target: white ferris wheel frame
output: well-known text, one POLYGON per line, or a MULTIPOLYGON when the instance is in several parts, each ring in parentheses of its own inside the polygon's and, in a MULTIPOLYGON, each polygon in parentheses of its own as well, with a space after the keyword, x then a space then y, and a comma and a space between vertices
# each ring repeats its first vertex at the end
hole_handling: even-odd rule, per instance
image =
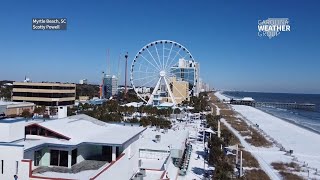
MULTIPOLYGON (((156 95, 157 91, 158 90, 161 83, 161 80, 163 80, 167 89, 170 98, 174 105, 177 105, 176 100, 170 88, 168 80, 169 80, 168 76, 169 72, 166 72, 166 70, 171 68, 170 66, 178 54, 182 56, 178 53, 182 50, 186 52, 189 57, 189 58, 192 62, 196 62, 195 61, 190 51, 182 45, 181 44, 174 41, 168 40, 158 40, 150 43, 141 48, 137 53, 134 58, 131 65, 130 74, 130 81, 133 88, 139 98, 144 101, 147 105, 151 105, 152 104, 154 99, 154 95, 156 95), (134 66, 140 56, 150 64, 157 70, 159 71, 159 76, 158 80, 148 101, 140 95, 133 81, 134 81, 133 73, 134 69, 134 66), (166 43, 172 44, 171 47, 170 51, 168 55, 167 60, 165 60, 164 55, 164 47, 166 43), (157 43, 163 44, 163 52, 162 65, 161 63, 161 59, 160 59, 158 50, 156 45, 159 44, 157 43), (179 50, 172 59, 170 59, 173 46, 178 46, 179 50), (150 55, 151 55, 152 59, 149 61, 149 60, 142 56, 142 51, 147 50, 150 55), (155 58, 153 57, 148 48, 154 46, 157 53, 157 57, 155 58), (171 60, 170 64, 167 64, 169 59, 171 60), (152 60, 156 64, 154 64, 150 62, 152 60), (158 56, 158 60, 158 64, 156 60, 158 56)), ((175 86, 172 88, 176 88, 177 91, 181 94, 180 92, 175 86)), ((193 85, 194 89, 195 85, 193 85)))

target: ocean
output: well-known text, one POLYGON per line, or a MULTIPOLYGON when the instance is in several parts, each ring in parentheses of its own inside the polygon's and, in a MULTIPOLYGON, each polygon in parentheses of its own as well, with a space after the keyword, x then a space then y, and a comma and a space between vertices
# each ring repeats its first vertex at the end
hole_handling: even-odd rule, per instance
POLYGON ((295 103, 293 102, 300 103, 311 103, 316 105, 315 109, 311 111, 310 110, 296 109, 288 109, 272 107, 256 107, 263 111, 296 124, 313 130, 320 133, 320 94, 300 94, 278 93, 273 93, 251 92, 224 91, 222 94, 230 98, 235 98, 252 97, 257 102, 288 102, 295 103))

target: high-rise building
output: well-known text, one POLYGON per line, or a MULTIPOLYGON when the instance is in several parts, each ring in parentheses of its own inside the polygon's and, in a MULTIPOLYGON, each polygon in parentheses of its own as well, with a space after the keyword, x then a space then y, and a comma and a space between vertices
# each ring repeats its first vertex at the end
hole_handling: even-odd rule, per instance
POLYGON ((190 94, 197 97, 200 91, 200 86, 199 82, 200 74, 200 67, 199 63, 190 60, 180 59, 179 58, 179 63, 171 68, 171 73, 175 76, 177 81, 185 81, 189 83, 189 88, 190 94))
POLYGON ((76 93, 76 85, 74 84, 60 83, 45 83, 25 82, 13 82, 12 101, 19 102, 27 101, 28 102, 32 102, 37 105, 51 106, 55 106, 74 105, 75 101, 76 93))
POLYGON ((112 75, 107 75, 104 77, 103 84, 103 97, 108 99, 109 98, 117 94, 118 92, 118 78, 114 75, 110 76, 112 75))

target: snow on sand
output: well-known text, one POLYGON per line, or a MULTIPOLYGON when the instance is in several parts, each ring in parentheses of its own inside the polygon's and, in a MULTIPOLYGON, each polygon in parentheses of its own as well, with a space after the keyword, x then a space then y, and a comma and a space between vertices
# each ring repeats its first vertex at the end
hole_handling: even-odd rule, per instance
MULTIPOLYGON (((293 150, 293 156, 297 158, 299 164, 305 164, 309 167, 313 169, 320 169, 320 135, 304 128, 291 123, 276 117, 250 106, 232 105, 232 108, 243 116, 245 119, 253 124, 258 124, 260 129, 270 137, 279 143, 287 150, 293 150)), ((281 161, 284 162, 289 162, 294 158, 286 154, 275 147, 271 148, 257 148, 251 149, 251 153, 253 153, 257 158, 257 155, 269 164, 269 165, 273 162, 281 161)), ((214 94, 220 99, 228 99, 223 95, 218 92, 214 94)), ((302 174, 302 175, 306 176, 306 173, 302 174)))
POLYGON ((260 129, 261 129, 270 136, 280 143, 287 150, 293 150, 293 155, 297 157, 299 161, 305 161, 309 166, 314 167, 320 169, 320 135, 311 131, 288 122, 273 116, 255 108, 247 106, 241 106, 233 105, 233 109, 243 115, 247 119, 253 123, 258 124, 260 129))

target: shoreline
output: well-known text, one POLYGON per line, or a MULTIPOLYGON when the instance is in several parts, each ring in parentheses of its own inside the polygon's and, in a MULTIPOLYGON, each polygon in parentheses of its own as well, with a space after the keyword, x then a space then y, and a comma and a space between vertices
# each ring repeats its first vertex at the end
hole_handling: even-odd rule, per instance
MULTIPOLYGON (((312 128, 301 124, 289 119, 285 118, 279 116, 274 114, 275 113, 268 112, 264 110, 251 106, 249 107, 252 107, 263 112, 275 117, 279 119, 289 123, 297 126, 304 129, 312 132, 318 135, 320 135, 320 132, 312 128)), ((233 97, 223 94, 223 92, 219 92, 221 95, 226 97, 230 99, 233 98, 233 97)))
POLYGON ((310 131, 319 135, 320 135, 320 132, 304 125, 297 123, 292 120, 287 119, 282 117, 280 117, 272 113, 264 111, 264 110, 254 107, 252 107, 261 111, 277 118, 281 120, 285 121, 289 123, 297 126, 306 130, 310 131))

